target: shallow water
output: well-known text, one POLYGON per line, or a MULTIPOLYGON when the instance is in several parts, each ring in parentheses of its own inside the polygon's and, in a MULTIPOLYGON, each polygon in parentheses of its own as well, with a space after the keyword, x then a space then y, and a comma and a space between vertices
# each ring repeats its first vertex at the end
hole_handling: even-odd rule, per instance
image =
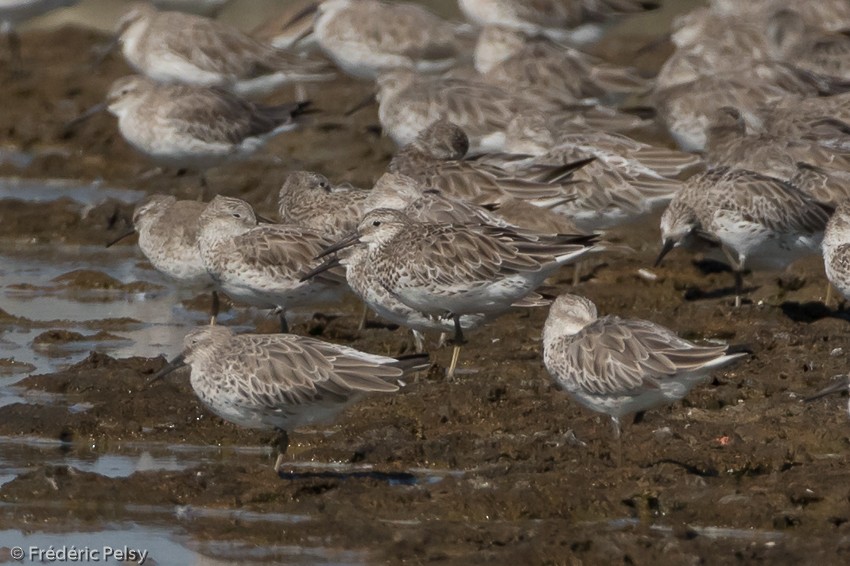
POLYGON ((46 373, 82 360, 92 350, 122 357, 137 355, 152 357, 175 354, 188 327, 199 323, 206 318, 203 314, 188 311, 180 306, 180 301, 194 295, 190 292, 176 290, 155 271, 151 270, 135 247, 125 246, 110 248, 87 246, 5 246, 0 241, 0 275, 3 285, 0 295, 0 309, 11 315, 32 322, 10 325, 2 335, 0 357, 32 365, 35 373, 46 373), (161 287, 149 292, 131 293, 115 290, 91 290, 54 286, 51 282, 54 278, 78 269, 97 270, 123 282, 147 281, 161 287), (82 341, 34 346, 33 339, 47 330, 66 330, 89 336, 96 334, 97 322, 109 319, 128 319, 110 332, 116 339, 103 341, 82 341), (36 289, 18 289, 13 287, 22 283, 33 285, 36 289))

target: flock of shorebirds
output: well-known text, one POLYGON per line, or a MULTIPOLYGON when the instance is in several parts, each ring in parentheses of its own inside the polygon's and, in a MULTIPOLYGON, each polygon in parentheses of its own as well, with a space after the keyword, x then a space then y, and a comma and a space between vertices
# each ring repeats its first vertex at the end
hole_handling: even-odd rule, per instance
MULTIPOLYGON (((288 84, 330 80, 337 71, 374 82, 381 128, 400 148, 371 191, 336 183, 316 172, 292 172, 279 191, 279 222, 259 218, 247 201, 219 195, 204 203, 155 194, 137 206, 132 220, 140 247, 154 267, 181 284, 215 289, 211 323, 186 335, 184 355, 154 377, 161 377, 181 363, 191 365, 191 385, 204 404, 220 417, 242 426, 280 430, 280 463, 287 444, 286 430, 329 418, 364 393, 397 391, 405 374, 427 366, 427 356, 383 357, 287 332, 286 309, 326 304, 351 291, 381 317, 412 330, 418 352, 424 349, 423 332, 448 334, 455 349, 446 375, 452 379, 466 334, 513 308, 552 305, 543 332, 543 362, 555 380, 577 403, 612 417, 619 437, 619 418, 682 398, 709 373, 747 355, 717 344, 695 344, 650 321, 599 315, 593 302, 571 293, 550 300, 535 291, 563 266, 617 248, 605 241, 604 230, 639 218, 662 206, 660 261, 675 248, 698 249, 730 263, 736 278, 736 306, 740 306, 745 269, 782 269, 803 255, 823 253, 828 279, 850 299, 850 37, 850 1, 715 0, 675 20, 670 39, 676 49, 655 78, 585 53, 582 47, 599 39, 610 22, 659 7, 645 0, 457 0, 467 23, 447 22, 417 5, 369 0, 326 0, 310 4, 258 38, 201 15, 163 11, 150 4, 133 4, 117 24, 116 43, 138 74, 115 81, 105 99, 126 142, 158 163, 199 172, 205 189, 204 170, 254 154, 269 138, 304 125, 310 101, 270 107, 250 100, 288 84), (218 290, 239 302, 279 312, 282 334, 240 334, 215 323, 218 290), (634 139, 660 122, 679 146, 678 150, 634 139), (658 120, 634 105, 634 100, 648 101, 658 120)), ((0 18, 7 29, 24 12, 72 3, 67 0, 0 1, 0 18)), ((202 10, 216 10, 223 2, 184 2, 202 10)))

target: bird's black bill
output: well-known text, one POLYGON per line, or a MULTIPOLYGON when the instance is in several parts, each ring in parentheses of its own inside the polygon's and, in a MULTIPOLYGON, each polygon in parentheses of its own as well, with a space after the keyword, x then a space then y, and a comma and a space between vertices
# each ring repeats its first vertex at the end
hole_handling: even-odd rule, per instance
POLYGON ((375 97, 375 93, 370 93, 359 102, 352 107, 344 113, 344 116, 348 117, 352 115, 366 107, 372 104, 375 97))
POLYGON ((131 228, 114 239, 108 242, 105 247, 107 248, 111 247, 119 242, 136 233, 135 228, 131 228))
POLYGON ((185 365, 184 355, 180 354, 174 358, 159 371, 155 374, 147 381, 146 385, 150 385, 154 382, 159 380, 176 370, 185 365))
POLYGON ((359 242, 360 235, 356 232, 354 232, 344 237, 335 243, 324 249, 321 253, 317 255, 315 259, 320 259, 326 256, 351 246, 359 242))
POLYGON ((66 133, 72 131, 95 115, 105 110, 107 107, 107 103, 100 103, 91 107, 75 118, 71 120, 64 125, 64 130, 66 133))
POLYGON ((661 263, 663 259, 675 246, 675 241, 671 239, 666 239, 668 240, 664 240, 662 248, 659 253, 653 265, 654 267, 658 267, 661 263))
POLYGON ((396 362, 392 364, 393 366, 403 370, 405 374, 423 370, 429 369, 431 365, 429 354, 425 353, 418 353, 416 354, 410 354, 396 357, 396 362))
POLYGON ((256 219, 257 219, 259 223, 268 224, 276 224, 277 222, 267 217, 260 215, 256 215, 256 219))
POLYGON ((338 257, 332 257, 325 261, 321 264, 316 267, 303 275, 300 279, 301 283, 302 282, 306 281, 324 272, 334 268, 340 265, 340 261, 338 257))
POLYGON ((566 182, 571 181, 570 176, 576 171, 595 161, 596 157, 592 155, 591 157, 567 163, 560 167, 554 168, 548 168, 549 170, 546 175, 538 177, 536 180, 540 182, 553 183, 566 182))

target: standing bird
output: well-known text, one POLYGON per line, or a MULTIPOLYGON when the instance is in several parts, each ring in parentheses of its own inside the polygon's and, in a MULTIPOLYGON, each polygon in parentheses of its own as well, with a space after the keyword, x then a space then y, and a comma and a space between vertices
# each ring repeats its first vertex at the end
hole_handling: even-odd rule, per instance
POLYGON ((239 199, 219 195, 214 198, 200 216, 199 248, 203 263, 216 285, 230 297, 258 307, 275 309, 279 313, 282 332, 289 332, 285 313, 290 307, 321 304, 336 301, 345 288, 344 275, 329 271, 308 281, 301 281, 302 276, 316 266, 315 258, 329 242, 312 229, 291 225, 258 225, 256 215, 249 204, 239 199))
MULTIPOLYGON (((271 106, 248 102, 229 92, 214 88, 158 84, 140 76, 129 76, 114 81, 107 98, 107 108, 118 120, 118 125, 124 139, 137 150, 160 164, 200 171, 202 185, 206 187, 205 171, 228 161, 247 158, 263 146, 270 138, 299 126, 298 116, 304 113, 308 102, 271 106)), ((89 114, 100 107, 95 107, 85 114, 89 114)))
MULTIPOLYGON (((365 253, 344 256, 340 262, 347 267, 346 277, 351 278, 364 271, 372 272, 371 279, 397 301, 428 317, 449 320, 454 324, 454 350, 447 376, 453 377, 461 347, 464 342, 462 319, 468 315, 494 317, 528 298, 539 304, 539 297, 533 291, 563 265, 576 260, 592 250, 597 237, 565 235, 531 238, 508 229, 482 225, 461 225, 415 222, 402 212, 388 209, 378 209, 368 213, 359 224, 357 230, 324 250, 321 257, 359 244, 365 248, 365 253)), ((321 268, 311 273, 322 273, 321 268)))
POLYGON ((740 306, 743 282, 743 272, 748 267, 756 269, 783 269, 800 257, 818 252, 831 209, 818 202, 786 182, 750 171, 718 167, 697 175, 688 180, 684 188, 674 196, 661 218, 662 249, 654 265, 659 265, 666 254, 676 247, 720 247, 735 272, 735 307, 740 306))
MULTIPOLYGON (((421 353, 425 350, 425 332, 439 332, 442 338, 456 331, 454 320, 446 317, 434 317, 412 308, 400 300, 382 284, 382 275, 368 267, 368 248, 361 244, 347 249, 342 260, 337 257, 328 260, 304 277, 310 277, 331 267, 342 265, 346 267, 346 281, 353 292, 363 301, 367 308, 372 310, 381 317, 390 322, 411 330, 414 350, 421 353)), ((481 313, 464 315, 459 321, 462 334, 478 328, 493 317, 481 313)), ((542 306, 549 303, 535 298, 523 300, 510 306, 521 307, 542 306)))
MULTIPOLYGON (((351 199, 333 202, 320 188, 309 189, 303 184, 299 202, 304 225, 322 227, 323 233, 329 233, 353 221, 349 233, 354 230, 364 214, 377 208, 387 208, 400 211, 415 221, 432 223, 488 225, 514 230, 528 237, 535 237, 542 233, 575 233, 575 227, 564 217, 558 225, 563 230, 541 231, 525 231, 485 208, 466 201, 450 198, 433 189, 425 189, 419 182, 400 174, 384 173, 370 191, 346 191, 332 194, 332 198, 351 199)), ((421 352, 424 347, 423 333, 433 331, 446 335, 454 332, 453 320, 427 316, 401 302, 383 287, 376 272, 367 268, 365 256, 367 252, 365 245, 357 245, 345 250, 345 260, 340 262, 336 257, 329 265, 340 263, 347 266, 346 279, 352 291, 381 316, 392 323, 411 329, 416 351, 421 352)), ((484 315, 467 315, 460 320, 463 332, 475 329, 488 320, 484 315)), ((525 301, 522 306, 539 306, 535 301, 525 301)), ((315 174, 315 178, 324 178, 315 174)))
POLYGON ((212 282, 203 264, 198 249, 199 219, 207 204, 202 202, 190 200, 178 200, 173 196, 161 194, 153 194, 137 205, 133 214, 133 227, 111 243, 111 245, 135 233, 139 235, 139 247, 155 269, 171 278, 191 286, 205 285, 212 282))
POLYGON ((613 316, 598 317, 596 306, 589 299, 564 293, 553 302, 543 330, 544 363, 551 376, 578 403, 594 411, 604 413, 611 417, 617 442, 618 467, 622 462, 622 445, 620 420, 624 415, 643 411, 674 402, 682 398, 712 371, 727 366, 745 353, 728 354, 728 346, 711 345, 701 346, 680 338, 667 328, 646 320, 621 318, 613 316))
POLYGON ((206 407, 221 418, 242 427, 278 431, 277 445, 279 452, 274 465, 275 472, 279 473, 289 444, 288 431, 299 427, 330 421, 346 407, 369 393, 391 393, 400 389, 395 383, 408 371, 422 368, 422 355, 415 359, 401 360, 367 353, 312 338, 286 334, 269 335, 255 334, 236 335, 231 329, 220 326, 204 326, 191 331, 184 337, 184 353, 153 377, 151 381, 161 378, 185 363, 191 366, 190 382, 197 396, 206 407))
POLYGON ((368 204, 373 196, 371 192, 346 185, 333 185, 324 175, 306 171, 295 171, 288 175, 278 194, 278 212, 281 223, 309 226, 331 240, 336 240, 354 230, 365 212, 373 207, 368 204))
POLYGON ((378 0, 326 0, 316 4, 317 13, 313 27, 315 36, 320 47, 343 71, 358 78, 375 79, 381 72, 402 68, 423 72, 443 71, 453 66, 461 53, 453 25, 433 14, 418 4, 408 3, 391 3, 378 0))
MULTIPOLYGON (((144 255, 156 270, 187 287, 211 287, 213 282, 203 263, 198 246, 198 239, 200 228, 200 216, 206 207, 206 203, 190 200, 178 200, 173 196, 161 194, 153 194, 137 205, 132 217, 133 227, 107 245, 108 248, 133 234, 138 234, 138 245, 144 255)), ((213 290, 211 313, 211 323, 214 323, 218 313, 219 301, 217 291, 213 290)))
POLYGON ((267 94, 285 84, 307 81, 330 80, 334 74, 325 61, 306 59, 296 54, 278 49, 255 39, 234 28, 205 17, 179 12, 160 12, 152 5, 145 3, 135 3, 118 23, 117 35, 124 55, 130 65, 153 80, 163 83, 225 88, 243 96, 255 96, 267 94))

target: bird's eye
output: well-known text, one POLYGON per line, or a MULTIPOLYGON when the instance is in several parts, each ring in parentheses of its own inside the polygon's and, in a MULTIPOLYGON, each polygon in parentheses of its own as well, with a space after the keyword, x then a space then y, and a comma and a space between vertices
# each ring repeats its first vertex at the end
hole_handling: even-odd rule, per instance
POLYGON ((240 218, 242 217, 241 214, 237 213, 233 213, 232 216, 235 218, 240 218))
POLYGON ((375 227, 377 227, 381 225, 381 221, 377 220, 376 220, 371 224, 375 227))

